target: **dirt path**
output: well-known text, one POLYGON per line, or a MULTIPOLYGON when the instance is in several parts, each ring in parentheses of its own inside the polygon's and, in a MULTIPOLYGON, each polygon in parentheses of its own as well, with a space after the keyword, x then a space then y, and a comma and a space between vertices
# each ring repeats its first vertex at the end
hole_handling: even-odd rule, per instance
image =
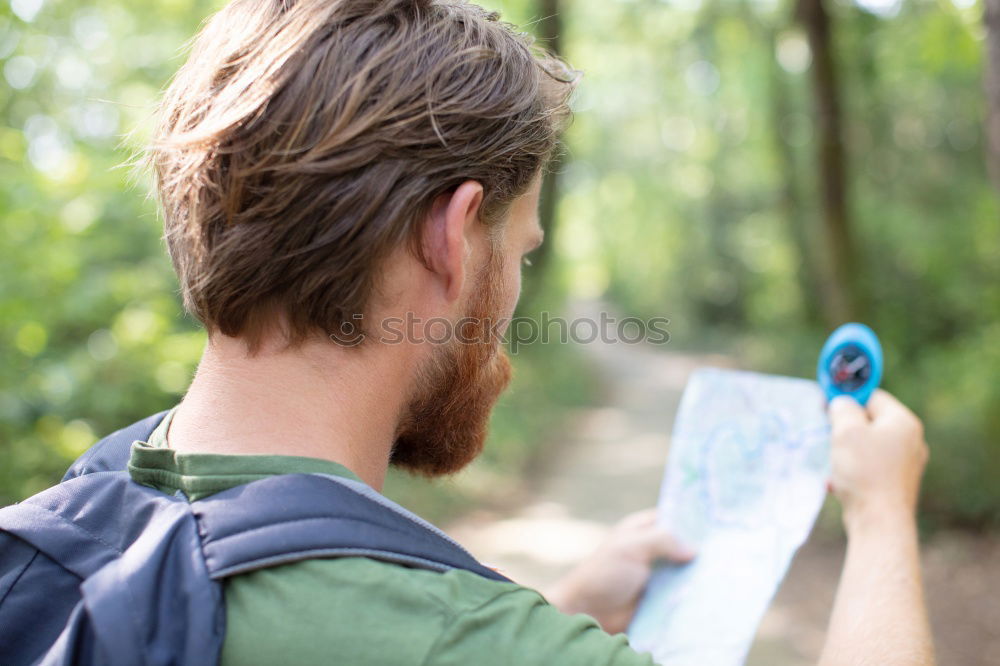
MULTIPOLYGON (((605 405, 573 413, 567 418, 562 441, 553 443, 553 453, 537 472, 524 501, 500 514, 480 511, 449 525, 446 530, 484 561, 500 568, 518 582, 542 589, 596 546, 611 525, 625 513, 655 505, 675 414, 689 372, 703 365, 733 366, 731 358, 686 354, 653 347, 596 343, 582 347, 599 368, 607 385, 605 405)), ((927 589, 940 664, 962 666, 1000 664, 1000 542, 998 538, 943 534, 932 539, 924 548, 927 589)), ((795 666, 814 663, 819 653, 843 557, 844 541, 839 529, 818 530, 800 552, 762 625, 747 663, 753 666, 795 666)))

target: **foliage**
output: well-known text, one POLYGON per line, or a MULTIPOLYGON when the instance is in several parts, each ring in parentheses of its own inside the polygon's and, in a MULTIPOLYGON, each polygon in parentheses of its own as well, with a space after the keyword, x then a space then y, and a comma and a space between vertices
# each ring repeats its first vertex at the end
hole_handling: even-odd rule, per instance
MULTIPOLYGON (((771 0, 575 0, 562 2, 566 58, 584 72, 562 172, 558 224, 549 236, 556 250, 541 303, 557 306, 562 296, 611 298, 630 314, 670 317, 673 345, 734 349, 757 368, 808 376, 829 325, 818 305, 828 250, 823 236, 808 44, 788 5, 771 0)), ((177 402, 200 354, 204 335, 182 314, 145 177, 124 166, 144 142, 157 91, 183 59, 182 45, 217 3, 204 0, 96 1, 83 6, 60 0, 14 0, 0 7, 0 316, 0 503, 26 496, 54 482, 70 460, 101 434, 177 402)), ((924 417, 933 451, 924 505, 933 520, 983 526, 1000 524, 1000 381, 1000 207, 983 168, 982 7, 971 0, 838 0, 829 3, 839 75, 861 314, 880 334, 887 350, 887 384, 924 417)), ((483 467, 458 487, 520 470, 559 408, 588 399, 594 388, 570 349, 529 349, 517 359, 520 378, 494 419, 494 444, 483 467)), ((490 0, 509 20, 530 26, 539 18, 534 0, 490 0)))
MULTIPOLYGON (((99 437, 139 418, 175 405, 186 388, 204 344, 204 332, 183 314, 145 175, 127 167, 147 137, 158 91, 182 60, 182 46, 217 2, 162 0, 136 5, 110 0, 81 7, 66 3, 17 0, 0 8, 0 234, 4 259, 0 272, 0 505, 28 496, 58 481, 69 463, 99 437)), ((518 474, 561 404, 585 398, 587 383, 580 384, 572 351, 552 355, 527 353, 515 358, 517 381, 494 418, 495 433, 484 460, 471 474, 492 477, 518 474)), ((398 480, 391 488, 404 487, 408 501, 442 516, 465 484, 441 484, 452 493, 419 491, 417 485, 398 480)))
MULTIPOLYGON (((732 350, 757 369, 811 377, 819 348, 834 322, 825 321, 818 306, 828 246, 819 224, 822 202, 818 189, 817 128, 809 79, 810 49, 789 5, 718 0, 685 2, 567 2, 567 58, 586 73, 568 140, 570 152, 557 236, 564 283, 573 294, 610 296, 632 314, 670 317, 673 345, 732 350)), ((1000 206, 984 167, 981 7, 964 2, 858 0, 858 4, 830 2, 842 104, 861 319, 878 330, 888 353, 886 385, 924 417, 932 450, 924 503, 929 519, 982 526, 1000 524, 1000 421, 997 350, 1000 346, 1000 206)))
POLYGON ((0 227, 5 261, 0 266, 0 441, 0 501, 10 501, 38 491, 57 479, 69 461, 101 435, 150 413, 171 406, 185 386, 202 346, 202 334, 179 312, 175 281, 162 245, 156 212, 146 197, 146 184, 123 164, 130 160, 146 134, 157 90, 178 64, 178 49, 208 9, 207 2, 159 2, 137 7, 115 2, 80 5, 18 0, 0 7, 0 48, 4 78, 0 94, 0 227))

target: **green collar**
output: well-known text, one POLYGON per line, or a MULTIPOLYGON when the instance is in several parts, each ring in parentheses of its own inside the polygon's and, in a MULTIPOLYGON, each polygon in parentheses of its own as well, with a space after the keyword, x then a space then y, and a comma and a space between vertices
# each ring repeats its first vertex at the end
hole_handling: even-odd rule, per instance
POLYGON ((274 475, 301 473, 318 473, 338 476, 360 481, 358 477, 346 467, 336 462, 308 457, 276 455, 232 455, 189 453, 179 453, 169 448, 166 439, 166 431, 176 408, 170 411, 146 442, 136 441, 132 444, 128 469, 132 479, 141 484, 150 486, 169 494, 181 493, 192 502, 224 490, 274 475))

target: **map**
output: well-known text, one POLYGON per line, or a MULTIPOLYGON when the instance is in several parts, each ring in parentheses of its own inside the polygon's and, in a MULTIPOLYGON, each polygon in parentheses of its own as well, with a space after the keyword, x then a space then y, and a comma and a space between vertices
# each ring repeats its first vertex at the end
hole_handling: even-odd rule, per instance
POLYGON ((627 634, 636 650, 649 652, 658 663, 671 665, 732 666, 744 662, 759 624, 798 547, 806 540, 825 497, 829 466, 829 429, 823 392, 815 381, 747 372, 706 368, 695 371, 686 387, 676 419, 666 472, 658 505, 659 521, 684 543, 694 547, 699 555, 689 564, 664 566, 655 571, 627 634))

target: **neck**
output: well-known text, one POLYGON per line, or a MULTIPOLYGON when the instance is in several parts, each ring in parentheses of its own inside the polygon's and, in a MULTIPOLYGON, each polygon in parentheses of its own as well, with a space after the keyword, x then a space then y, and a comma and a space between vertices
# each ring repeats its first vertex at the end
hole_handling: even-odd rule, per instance
POLYGON ((382 488, 400 417, 406 406, 406 390, 411 366, 392 347, 354 348, 339 347, 328 342, 309 342, 294 350, 266 351, 249 358, 241 341, 216 334, 208 343, 192 384, 176 412, 169 428, 170 447, 180 452, 249 455, 291 455, 326 459, 342 464, 377 491, 382 488))

